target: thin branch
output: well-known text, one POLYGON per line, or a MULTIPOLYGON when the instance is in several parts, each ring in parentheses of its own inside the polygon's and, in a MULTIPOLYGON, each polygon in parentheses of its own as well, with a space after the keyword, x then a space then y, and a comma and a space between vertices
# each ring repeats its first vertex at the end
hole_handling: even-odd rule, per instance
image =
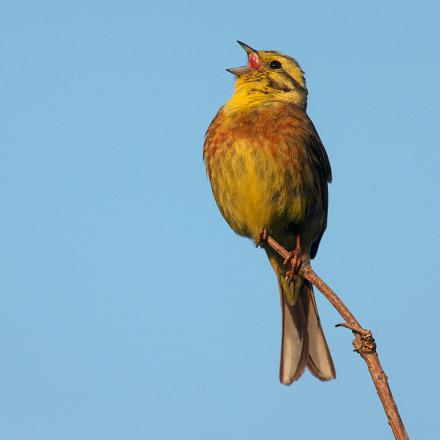
MULTIPOLYGON (((388 383, 388 378, 382 368, 376 349, 376 344, 370 330, 367 330, 362 327, 342 301, 336 294, 313 270, 309 264, 303 263, 298 273, 313 284, 331 303, 345 321, 345 322, 336 326, 348 328, 354 333, 355 337, 353 343, 354 349, 362 358, 366 363, 378 395, 382 403, 383 407, 396 440, 407 440, 409 439, 388 383)), ((285 260, 289 257, 289 252, 275 240, 268 235, 263 238, 263 245, 268 245, 285 260)))

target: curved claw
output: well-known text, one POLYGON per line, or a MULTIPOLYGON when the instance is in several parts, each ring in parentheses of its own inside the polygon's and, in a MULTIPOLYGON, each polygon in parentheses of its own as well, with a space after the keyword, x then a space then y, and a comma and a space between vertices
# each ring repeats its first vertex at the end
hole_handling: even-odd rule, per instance
POLYGON ((294 250, 288 253, 288 255, 282 264, 286 265, 290 264, 291 268, 286 272, 286 276, 285 278, 286 282, 290 285, 293 280, 294 276, 298 274, 302 264, 301 257, 301 241, 300 236, 301 235, 297 234, 296 239, 296 246, 294 250))
POLYGON ((258 242, 256 243, 256 247, 263 247, 265 242, 267 241, 268 235, 267 231, 264 227, 260 232, 260 234, 258 242))
POLYGON ((302 263, 301 258, 301 253, 300 249, 296 249, 293 251, 289 252, 288 257, 284 260, 283 264, 286 265, 290 264, 292 269, 288 272, 292 271, 294 276, 298 273, 302 263))

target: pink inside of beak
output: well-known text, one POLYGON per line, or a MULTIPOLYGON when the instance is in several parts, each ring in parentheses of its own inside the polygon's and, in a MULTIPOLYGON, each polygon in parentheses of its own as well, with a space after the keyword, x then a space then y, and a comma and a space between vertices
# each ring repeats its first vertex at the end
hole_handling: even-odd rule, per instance
POLYGON ((258 55, 255 53, 251 53, 248 58, 249 62, 249 67, 254 70, 257 70, 259 66, 260 62, 258 55))

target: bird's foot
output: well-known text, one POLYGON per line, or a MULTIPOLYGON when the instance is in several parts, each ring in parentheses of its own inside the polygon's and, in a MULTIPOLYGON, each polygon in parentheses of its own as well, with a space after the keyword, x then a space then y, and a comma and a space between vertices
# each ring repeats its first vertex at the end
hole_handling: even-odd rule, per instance
POLYGON ((290 263, 290 268, 291 269, 287 270, 285 279, 288 284, 290 285, 290 284, 293 280, 294 276, 298 274, 302 263, 301 258, 301 253, 300 249, 296 249, 293 251, 289 252, 288 257, 284 260, 283 264, 285 265, 289 265, 290 263))
POLYGON ((263 247, 265 242, 267 241, 268 235, 267 230, 263 228, 260 232, 259 239, 256 243, 256 247, 263 247))

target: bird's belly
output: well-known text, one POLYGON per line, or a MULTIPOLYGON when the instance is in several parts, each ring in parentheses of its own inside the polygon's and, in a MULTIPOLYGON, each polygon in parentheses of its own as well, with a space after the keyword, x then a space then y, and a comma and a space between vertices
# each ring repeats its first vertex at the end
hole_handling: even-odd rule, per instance
POLYGON ((211 167, 211 180, 216 201, 224 217, 236 233, 258 240, 261 229, 265 228, 273 234, 281 228, 287 229, 292 222, 301 222, 306 216, 308 202, 307 191, 307 182, 302 173, 296 172, 295 167, 282 160, 282 155, 274 155, 268 150, 264 148, 252 148, 244 142, 238 141, 222 153, 211 167))

